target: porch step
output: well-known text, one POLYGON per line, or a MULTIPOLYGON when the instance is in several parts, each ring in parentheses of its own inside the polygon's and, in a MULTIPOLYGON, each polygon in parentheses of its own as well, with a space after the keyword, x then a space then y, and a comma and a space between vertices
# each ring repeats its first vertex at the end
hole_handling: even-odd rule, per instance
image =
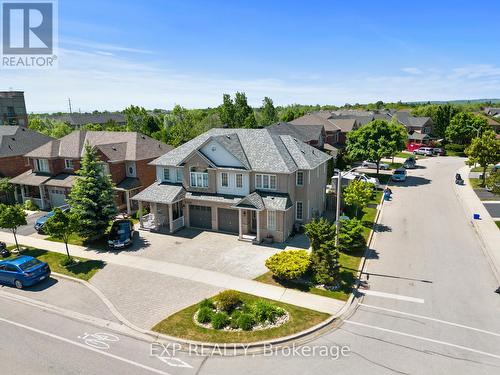
POLYGON ((250 242, 254 242, 256 240, 256 236, 250 235, 242 235, 241 241, 250 242))

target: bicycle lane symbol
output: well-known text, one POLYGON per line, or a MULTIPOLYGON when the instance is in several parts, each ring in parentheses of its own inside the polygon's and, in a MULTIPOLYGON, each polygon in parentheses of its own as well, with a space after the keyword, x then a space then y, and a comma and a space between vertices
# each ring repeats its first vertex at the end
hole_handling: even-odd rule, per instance
POLYGON ((78 336, 78 339, 81 339, 87 345, 96 349, 105 350, 111 349, 109 343, 115 342, 119 342, 119 337, 115 335, 108 333, 103 333, 101 332, 90 334, 86 332, 82 336, 78 336))

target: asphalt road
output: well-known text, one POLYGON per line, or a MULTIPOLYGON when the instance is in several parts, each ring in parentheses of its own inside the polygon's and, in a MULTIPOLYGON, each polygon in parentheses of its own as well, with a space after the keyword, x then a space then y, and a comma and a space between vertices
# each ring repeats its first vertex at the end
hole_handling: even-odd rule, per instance
POLYGON ((370 287, 356 312, 338 328, 312 341, 298 350, 266 351, 265 355, 226 358, 179 354, 164 361, 150 354, 150 344, 107 330, 119 338, 105 349, 88 348, 88 342, 81 338, 86 333, 102 332, 100 328, 16 302, 2 300, 0 304, 0 325, 5 343, 0 350, 0 362, 5 373, 42 374, 64 374, 68 373, 99 374, 119 373, 124 374, 160 373, 179 374, 366 374, 500 374, 500 295, 493 293, 498 284, 453 189, 454 171, 464 164, 460 159, 447 157, 421 160, 422 168, 410 171, 408 181, 393 187, 393 200, 384 207, 367 266, 370 287), (342 346, 350 350, 337 355, 342 346))
POLYGON ((487 211, 488 211, 492 218, 500 218, 500 202, 496 203, 484 203, 484 205, 487 211))

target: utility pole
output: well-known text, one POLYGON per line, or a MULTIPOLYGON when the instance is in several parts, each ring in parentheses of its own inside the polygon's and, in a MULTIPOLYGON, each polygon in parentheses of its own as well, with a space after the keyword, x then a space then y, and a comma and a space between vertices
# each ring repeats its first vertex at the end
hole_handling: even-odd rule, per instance
POLYGON ((336 202, 336 232, 335 245, 337 249, 339 245, 340 223, 340 208, 341 194, 342 174, 340 169, 338 169, 337 172, 337 181, 336 202))
POLYGON ((71 100, 72 99, 68 98, 69 109, 69 113, 72 114, 72 111, 71 100))

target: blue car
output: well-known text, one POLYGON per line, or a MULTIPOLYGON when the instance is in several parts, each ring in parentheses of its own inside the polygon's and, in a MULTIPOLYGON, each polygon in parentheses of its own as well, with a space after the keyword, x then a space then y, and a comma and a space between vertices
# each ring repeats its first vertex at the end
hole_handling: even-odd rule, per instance
POLYGON ((0 261, 0 282, 3 284, 9 284, 14 286, 20 290, 24 287, 31 286, 50 277, 51 271, 48 264, 30 256, 19 256, 8 260, 0 261))
POLYGON ((406 169, 402 168, 398 168, 393 172, 392 179, 394 181, 405 181, 407 177, 407 174, 406 169))
MULTIPOLYGON (((44 234, 43 229, 43 227, 48 219, 52 216, 54 215, 54 211, 50 211, 45 215, 37 219, 35 223, 34 228, 39 234, 44 234)), ((70 206, 69 205, 65 205, 60 207, 59 208, 64 212, 66 212, 70 210, 70 206)))

